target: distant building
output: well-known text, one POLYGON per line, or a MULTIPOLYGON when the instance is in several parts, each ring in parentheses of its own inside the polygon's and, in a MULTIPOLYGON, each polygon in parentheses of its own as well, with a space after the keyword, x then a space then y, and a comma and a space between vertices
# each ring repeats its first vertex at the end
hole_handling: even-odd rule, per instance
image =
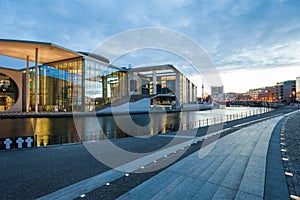
POLYGON ((231 92, 229 93, 225 93, 225 101, 233 101, 237 100, 238 94, 238 93, 231 92))
POLYGON ((292 102, 295 97, 296 93, 296 80, 290 80, 286 81, 277 83, 275 87, 276 87, 276 93, 275 98, 277 101, 284 102, 292 102))
POLYGON ((254 89, 250 89, 249 92, 250 100, 261 101, 269 102, 273 102, 275 99, 276 88, 274 86, 272 87, 265 87, 254 89))
POLYGON ((224 87, 222 86, 211 86, 211 97, 213 101, 224 101, 224 87))
POLYGON ((300 77, 297 77, 296 80, 296 97, 295 97, 297 101, 300 101, 300 77))

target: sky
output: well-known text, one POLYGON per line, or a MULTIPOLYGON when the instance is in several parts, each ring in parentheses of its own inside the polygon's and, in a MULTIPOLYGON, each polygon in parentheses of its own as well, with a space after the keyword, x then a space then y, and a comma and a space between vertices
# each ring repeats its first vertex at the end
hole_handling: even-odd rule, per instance
MULTIPOLYGON (((102 42, 115 35, 134 29, 141 29, 147 27, 154 27, 176 31, 191 39, 204 49, 214 63, 223 83, 225 92, 246 92, 248 89, 274 85, 278 82, 294 79, 300 75, 300 0, 266 0, 262 1, 244 0, 237 1, 229 0, 178 0, 166 1, 156 0, 152 1, 134 0, 62 0, 13 0, 0 0, 0 39, 15 39, 50 42, 77 51, 92 51, 102 42)), ((144 64, 178 64, 177 59, 167 56, 171 52, 163 53, 159 50, 150 57, 149 51, 139 51, 121 56, 128 59, 128 63, 134 67, 144 64)), ((0 66, 18 69, 25 67, 25 62, 0 56, 0 66)), ((123 61, 119 65, 128 65, 123 61)))

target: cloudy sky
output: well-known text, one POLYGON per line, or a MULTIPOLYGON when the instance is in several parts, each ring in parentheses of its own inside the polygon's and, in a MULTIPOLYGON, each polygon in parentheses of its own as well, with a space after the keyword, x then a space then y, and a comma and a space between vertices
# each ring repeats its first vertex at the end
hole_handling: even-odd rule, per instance
MULTIPOLYGON (((103 1, 97 0, 69 0, 25 0, 0 0, 0 11, 1 15, 0 24, 0 39, 17 39, 50 42, 77 51, 93 51, 98 44, 119 33, 133 29, 148 27, 154 27, 173 30, 183 34, 192 39, 205 49, 215 64, 221 77, 226 91, 243 92, 251 88, 274 85, 279 81, 294 79, 300 75, 300 0, 267 0, 263 1, 243 0, 238 1, 228 0, 209 0, 205 1, 197 0, 148 1, 134 0, 103 1)), ((132 52, 127 55, 129 65, 142 65, 141 60, 145 62, 161 64, 173 62, 168 58, 167 60, 161 59, 152 60, 138 59, 132 52), (133 56, 136 60, 130 60, 133 56)), ((26 65, 23 61, 18 61, 0 57, 0 65, 5 67, 22 68, 26 65)), ((146 55, 150 59, 154 57, 146 55)), ((139 52, 141 58, 143 53, 139 52)))

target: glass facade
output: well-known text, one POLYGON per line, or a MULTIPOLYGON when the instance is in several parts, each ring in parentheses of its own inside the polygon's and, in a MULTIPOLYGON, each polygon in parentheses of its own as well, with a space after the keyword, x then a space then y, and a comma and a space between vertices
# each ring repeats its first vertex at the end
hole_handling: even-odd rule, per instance
POLYGON ((91 111, 99 109, 106 104, 116 100, 123 97, 127 94, 127 89, 125 79, 126 81, 126 74, 116 67, 109 65, 93 61, 92 59, 85 59, 85 72, 84 77, 85 77, 84 81, 85 89, 85 111, 91 111))
MULTIPOLYGON (((115 67, 88 57, 80 57, 72 59, 50 63, 40 66, 39 67, 39 111, 59 111, 63 112, 70 111, 93 111, 99 109, 108 103, 122 97, 127 94, 126 91, 126 87, 122 83, 121 79, 126 73, 121 72, 115 67)), ((31 67, 30 72, 29 86, 30 84, 30 110, 34 110, 35 102, 35 69, 31 67)))
POLYGON ((128 76, 130 81, 129 86, 131 94, 142 95, 167 94, 175 95, 177 98, 180 104, 196 102, 197 90, 197 86, 192 83, 189 79, 179 72, 175 72, 171 67, 169 70, 163 69, 165 70, 159 70, 159 66, 152 68, 148 70, 144 70, 141 66, 139 73, 139 69, 135 69, 132 71, 128 71, 128 76))
POLYGON ((18 88, 16 84, 10 77, 0 73, 0 112, 7 110, 8 110, 14 105, 18 98, 19 93, 18 92, 18 88))
MULTIPOLYGON (((156 90, 157 94, 175 94, 176 90, 175 84, 176 78, 176 76, 164 76, 160 77, 157 77, 156 84, 156 90)), ((154 91, 153 78, 144 78, 138 77, 137 84, 136 82, 135 84, 136 80, 131 80, 132 89, 133 88, 135 88, 135 85, 139 86, 135 89, 137 90, 137 94, 143 94, 150 95, 154 94, 154 91), (141 87, 139 87, 140 83, 141 81, 141 87)))
POLYGON ((296 100, 299 101, 300 101, 300 77, 297 77, 296 80, 296 100))
MULTIPOLYGON (((139 68, 134 71, 121 70, 119 68, 92 57, 88 56, 82 56, 75 58, 49 63, 39 66, 38 77, 39 88, 38 101, 38 107, 39 111, 47 111, 70 112, 74 111, 83 112, 88 112, 98 110, 109 105, 113 102, 130 94, 141 95, 170 94, 176 96, 180 104, 195 102, 197 87, 182 74, 171 69, 165 70, 159 70, 159 66, 153 70, 145 70, 139 71, 139 68)), ((31 68, 29 72, 29 85, 30 91, 29 110, 35 110, 35 69, 31 68)))

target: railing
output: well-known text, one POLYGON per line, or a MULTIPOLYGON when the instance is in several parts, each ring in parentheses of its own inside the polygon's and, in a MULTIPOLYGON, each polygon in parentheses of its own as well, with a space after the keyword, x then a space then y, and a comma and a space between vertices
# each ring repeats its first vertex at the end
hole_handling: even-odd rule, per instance
MULTIPOLYGON (((186 123, 180 123, 178 130, 183 130, 181 131, 197 128, 214 125, 227 122, 241 119, 252 116, 258 115, 269 112, 270 111, 274 109, 266 108, 262 108, 260 109, 249 111, 233 114, 216 117, 209 118, 192 122, 186 123)), ((172 125, 168 125, 171 126, 172 128, 172 125)), ((175 127, 174 124, 173 127, 175 127)), ((168 131, 171 132, 173 131, 168 131)))
MULTIPOLYGON (((38 134, 34 135, 33 146, 38 146, 58 145, 68 143, 77 143, 94 140, 116 139, 117 138, 128 137, 128 135, 119 129, 114 130, 106 130, 105 133, 102 131, 92 131, 83 133, 80 135, 76 132, 68 133, 62 132, 58 133, 44 134, 38 134)), ((249 111, 242 112, 234 114, 224 115, 216 117, 212 117, 192 122, 172 124, 168 123, 164 127, 160 132, 161 133, 175 132, 179 130, 183 131, 186 130, 208 126, 227 122, 242 119, 244 118, 261 114, 268 112, 273 109, 265 108, 260 108, 262 109, 257 109, 249 111)), ((16 148, 16 144, 14 144, 17 138, 11 139, 12 143, 11 148, 16 148)), ((23 147, 26 146, 24 141, 23 147)), ((23 138, 25 142, 25 138, 23 137, 23 138)))

